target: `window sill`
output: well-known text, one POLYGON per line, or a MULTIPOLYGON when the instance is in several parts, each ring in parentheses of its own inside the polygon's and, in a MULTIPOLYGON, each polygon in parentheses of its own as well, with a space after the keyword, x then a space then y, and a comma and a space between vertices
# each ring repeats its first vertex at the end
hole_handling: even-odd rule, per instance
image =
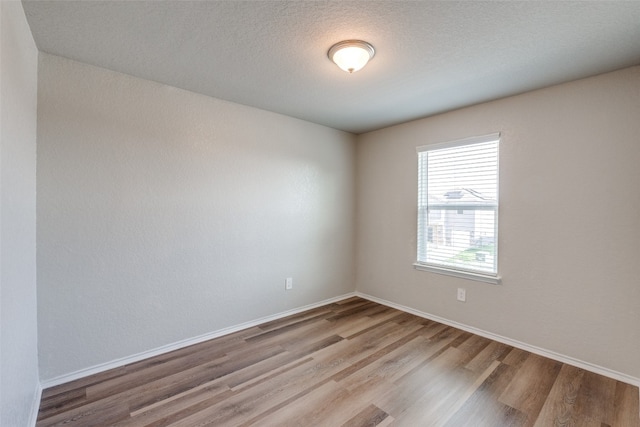
POLYGON ((419 263, 413 263, 414 267, 416 270, 432 272, 434 273, 456 277, 471 280, 483 282, 497 285, 501 283, 501 277, 492 275, 486 274, 475 273, 457 270, 448 269, 419 263))

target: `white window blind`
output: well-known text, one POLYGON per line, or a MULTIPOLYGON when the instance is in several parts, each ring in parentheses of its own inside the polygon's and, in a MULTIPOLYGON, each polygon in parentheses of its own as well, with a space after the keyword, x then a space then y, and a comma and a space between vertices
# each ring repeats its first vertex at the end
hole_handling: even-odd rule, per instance
POLYGON ((434 145, 418 147, 419 168, 418 199, 418 231, 417 266, 431 266, 441 269, 484 275, 497 276, 498 186, 499 133, 434 145))

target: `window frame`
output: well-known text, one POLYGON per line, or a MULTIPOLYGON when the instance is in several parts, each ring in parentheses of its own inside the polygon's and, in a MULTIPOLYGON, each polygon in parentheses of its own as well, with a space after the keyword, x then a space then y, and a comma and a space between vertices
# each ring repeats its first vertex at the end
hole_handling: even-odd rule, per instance
POLYGON ((498 267, 498 248, 499 216, 499 167, 501 132, 490 134, 466 138, 440 143, 425 145, 416 147, 418 176, 417 224, 416 235, 416 260, 413 265, 416 270, 427 271, 450 276, 494 284, 501 284, 498 267), (418 260, 422 244, 426 245, 427 234, 423 230, 423 226, 428 226, 421 217, 425 204, 421 204, 421 200, 426 194, 420 194, 427 191, 421 188, 421 184, 427 184, 427 178, 423 179, 421 167, 421 153, 444 149, 497 141, 496 176, 496 203, 494 211, 495 269, 495 273, 437 264, 418 260))

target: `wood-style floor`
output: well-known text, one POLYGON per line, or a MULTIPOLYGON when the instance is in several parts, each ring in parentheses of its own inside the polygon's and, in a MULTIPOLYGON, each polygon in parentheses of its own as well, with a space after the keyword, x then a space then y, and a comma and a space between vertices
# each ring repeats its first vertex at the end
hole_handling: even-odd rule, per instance
POLYGON ((598 426, 640 427, 638 388, 444 325, 358 298, 351 298, 146 360, 45 390, 43 394, 37 426, 322 426, 598 426))

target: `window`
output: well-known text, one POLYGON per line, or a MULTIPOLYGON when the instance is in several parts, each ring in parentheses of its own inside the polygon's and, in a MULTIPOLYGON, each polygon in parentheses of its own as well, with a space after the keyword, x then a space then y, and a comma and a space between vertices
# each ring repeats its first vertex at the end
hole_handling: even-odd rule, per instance
POLYGON ((498 192, 498 159, 500 133, 440 144, 418 147, 419 178, 418 189, 418 243, 416 268, 480 280, 498 284, 497 270, 498 192))

